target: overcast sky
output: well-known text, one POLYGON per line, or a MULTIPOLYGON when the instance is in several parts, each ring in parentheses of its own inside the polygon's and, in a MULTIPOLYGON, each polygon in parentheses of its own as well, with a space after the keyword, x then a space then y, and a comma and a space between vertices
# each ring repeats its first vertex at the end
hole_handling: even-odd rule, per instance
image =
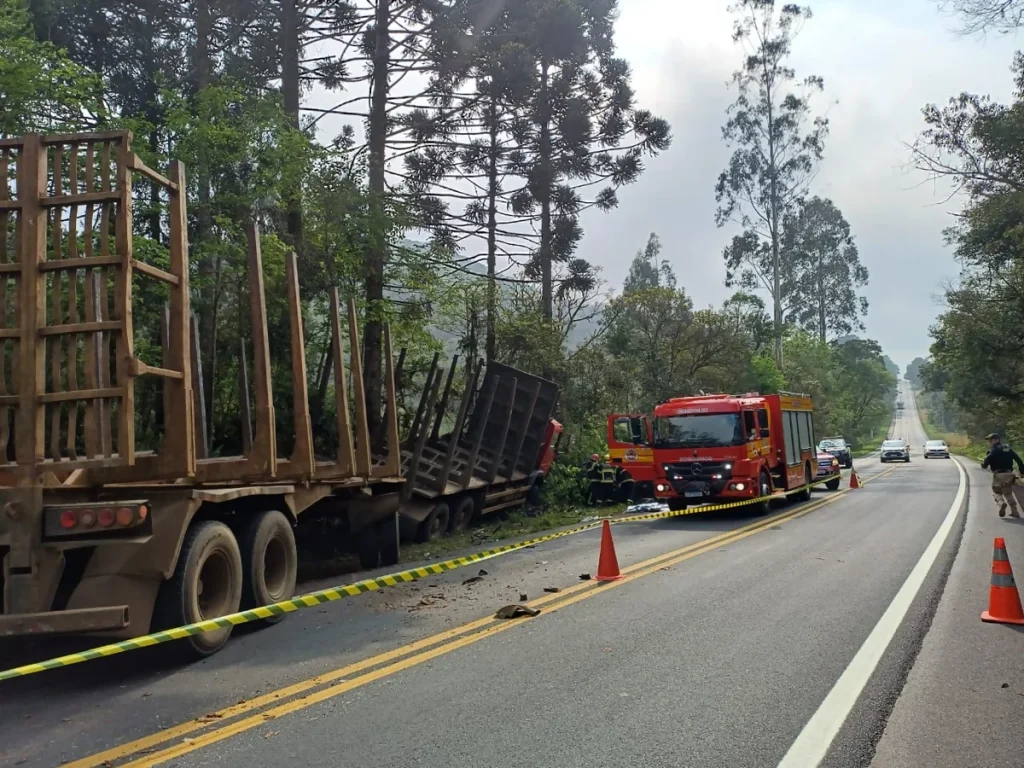
MULTIPOLYGON (((867 332, 902 369, 916 356, 928 356, 928 328, 941 310, 942 287, 959 272, 940 235, 959 203, 945 200, 949 193, 906 169, 909 156, 905 146, 922 130, 921 108, 928 103, 942 103, 962 91, 990 94, 1003 102, 1011 97, 1010 67, 1016 40, 1005 36, 966 39, 956 34, 957 20, 939 13, 933 0, 811 0, 812 17, 795 41, 792 62, 799 76, 822 75, 826 89, 814 105, 816 114, 827 113, 831 126, 825 159, 811 193, 832 198, 850 222, 864 264, 869 270, 867 332)), ((719 304, 733 292, 725 287, 722 250, 736 230, 714 226, 714 185, 730 154, 720 137, 725 111, 735 94, 726 84, 742 59, 740 48, 732 43, 729 0, 621 0, 616 39, 620 55, 631 63, 638 104, 669 120, 675 141, 668 152, 647 161, 647 170, 637 183, 619 192, 620 207, 608 214, 590 210, 583 216, 584 236, 577 254, 602 267, 602 276, 609 287, 619 290, 634 254, 655 231, 682 284, 699 307, 719 304)), ((327 108, 353 94, 339 96, 314 89, 307 103, 327 108)), ((319 124, 324 138, 333 137, 350 118, 332 116, 319 124)))
MULTIPOLYGON (((940 234, 957 202, 943 203, 944 193, 906 170, 908 155, 902 143, 911 141, 922 127, 921 108, 928 102, 943 102, 960 91, 982 92, 1007 101, 1012 88, 1009 71, 1015 40, 1004 37, 964 39, 954 34, 955 20, 939 14, 932 0, 818 0, 809 4, 814 14, 795 42, 793 62, 799 76, 816 73, 825 79, 825 92, 816 106, 827 111, 831 125, 825 160, 812 192, 832 198, 850 221, 865 266, 869 269, 867 332, 902 367, 929 348, 928 328, 940 310, 942 284, 959 272, 940 234)), ((604 279, 620 287, 633 253, 656 231, 682 283, 698 305, 719 304, 727 295, 721 251, 735 230, 714 226, 714 184, 729 155, 719 131, 733 92, 725 85, 740 60, 740 49, 731 42, 731 19, 724 2, 681 2, 677 0, 621 0, 617 39, 621 55, 632 63, 639 104, 670 120, 675 138, 670 151, 650 161, 642 179, 620 193, 620 208, 606 215, 596 212, 587 215, 579 254, 602 266, 604 279)))

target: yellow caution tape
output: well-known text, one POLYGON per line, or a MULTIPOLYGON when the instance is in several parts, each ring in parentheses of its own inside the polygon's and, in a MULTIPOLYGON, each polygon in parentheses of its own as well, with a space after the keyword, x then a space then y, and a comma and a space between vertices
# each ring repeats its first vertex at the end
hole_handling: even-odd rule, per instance
MULTIPOLYGON (((0 671, 0 682, 172 641, 206 632, 258 621, 372 591, 391 587, 454 570, 533 546, 600 527, 606 519, 612 524, 631 523, 735 508, 804 492, 807 485, 784 493, 720 504, 698 506, 682 510, 632 515, 621 518, 604 518, 583 525, 454 559, 313 592, 276 603, 145 635, 44 661, 0 671)), ((812 486, 834 480, 837 475, 813 481, 812 486)))

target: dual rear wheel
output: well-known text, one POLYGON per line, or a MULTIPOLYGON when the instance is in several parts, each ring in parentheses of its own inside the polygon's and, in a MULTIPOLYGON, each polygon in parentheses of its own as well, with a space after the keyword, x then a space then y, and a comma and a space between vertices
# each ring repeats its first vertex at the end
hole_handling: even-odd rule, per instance
MULTIPOLYGON (((161 587, 155 609, 153 625, 159 629, 198 624, 246 609, 259 607, 290 599, 294 593, 297 575, 297 551, 291 523, 283 513, 275 510, 265 510, 251 516, 237 538, 231 528, 221 521, 206 520, 193 523, 186 532, 174 573, 161 587)), ((222 627, 197 632, 181 641, 192 656, 205 657, 220 650, 230 637, 234 625, 228 623, 222 627)), ((267 624, 279 622, 284 614, 279 612, 263 620, 267 624)))

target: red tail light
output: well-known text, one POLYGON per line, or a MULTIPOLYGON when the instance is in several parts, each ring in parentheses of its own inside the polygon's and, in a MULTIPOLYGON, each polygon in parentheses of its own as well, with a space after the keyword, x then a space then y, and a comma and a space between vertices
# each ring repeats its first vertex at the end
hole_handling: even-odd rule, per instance
POLYGON ((78 538, 92 539, 112 536, 121 538, 130 537, 149 536, 152 532, 151 513, 147 501, 141 500, 107 502, 111 506, 96 506, 95 502, 68 503, 43 507, 43 534, 45 539, 57 539, 66 540, 78 538))

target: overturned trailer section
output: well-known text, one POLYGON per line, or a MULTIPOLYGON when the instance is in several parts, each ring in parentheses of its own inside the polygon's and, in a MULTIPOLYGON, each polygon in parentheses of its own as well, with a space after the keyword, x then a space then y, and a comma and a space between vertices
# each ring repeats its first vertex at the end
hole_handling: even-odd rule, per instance
MULTIPOLYGON (((294 443, 290 456, 278 456, 262 259, 255 225, 249 230, 248 281, 252 359, 252 424, 246 418, 243 456, 207 458, 190 309, 184 168, 173 161, 166 176, 147 167, 132 150, 130 131, 0 139, 0 458, 0 624, 0 637, 53 632, 91 632, 130 637, 289 598, 296 584, 296 531, 310 526, 357 543, 364 561, 398 562, 398 510, 402 480, 390 333, 385 329, 384 455, 372 456, 355 310, 350 301, 346 316, 336 290, 331 300, 332 360, 339 440, 336 457, 319 461, 314 454, 298 274, 294 253, 285 260, 294 443), (158 281, 169 293, 161 360, 142 360, 136 352, 132 310, 140 311, 135 291, 140 280, 158 281), (163 202, 168 262, 157 264, 133 252, 133 182, 137 180, 163 202), (136 382, 145 376, 162 380, 162 408, 144 418, 163 416, 158 450, 136 451, 136 382)), ((228 640, 230 628, 192 636, 181 641, 197 654, 213 653, 228 640)))
POLYGON ((563 429, 553 418, 560 390, 553 382, 496 362, 466 365, 463 392, 450 430, 441 434, 457 371, 458 357, 454 356, 446 375, 435 354, 409 433, 402 447, 402 472, 405 478, 400 515, 403 537, 422 541, 465 528, 473 517, 531 502, 540 504, 539 491, 555 454, 563 429))

